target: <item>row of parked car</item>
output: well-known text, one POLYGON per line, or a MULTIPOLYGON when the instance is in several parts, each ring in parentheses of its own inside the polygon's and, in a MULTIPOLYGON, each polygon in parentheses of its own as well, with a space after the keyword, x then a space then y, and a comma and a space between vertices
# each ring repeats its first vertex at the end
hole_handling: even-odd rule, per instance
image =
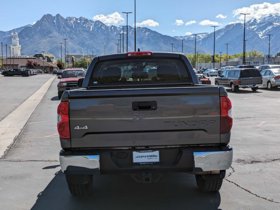
POLYGON ((251 88, 254 92, 259 88, 264 88, 271 89, 275 88, 280 87, 280 65, 264 65, 257 67, 249 65, 241 65, 236 67, 230 66, 221 68, 220 70, 212 69, 207 69, 203 71, 197 73, 197 75, 200 80, 202 84, 209 84, 209 82, 206 83, 200 79, 203 77, 205 81, 208 77, 215 76, 215 85, 221 85, 225 86, 230 87, 233 92, 239 91, 239 88, 251 88))
POLYGON ((22 68, 19 68, 15 69, 10 69, 2 70, 1 73, 3 76, 24 76, 26 77, 39 74, 39 73, 43 73, 44 72, 40 69, 32 69, 22 68))

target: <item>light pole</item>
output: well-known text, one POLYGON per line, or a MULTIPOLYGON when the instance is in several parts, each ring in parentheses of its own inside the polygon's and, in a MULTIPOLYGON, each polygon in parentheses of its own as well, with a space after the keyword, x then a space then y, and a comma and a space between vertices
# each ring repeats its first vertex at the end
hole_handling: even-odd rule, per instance
POLYGON ((174 51, 174 43, 171 43, 171 49, 173 53, 174 51))
POLYGON ((246 63, 246 16, 250 14, 248 13, 239 13, 244 16, 244 24, 243 39, 243 65, 247 64, 246 63))
POLYGON ((269 41, 268 46, 268 64, 270 64, 270 60, 271 50, 271 38, 272 34, 268 34, 269 41))
POLYGON ((215 55, 216 41, 216 28, 219 26, 210 26, 213 27, 214 31, 213 46, 213 53, 212 57, 213 56, 212 60, 213 66, 213 70, 215 67, 215 55))
POLYGON ((229 56, 228 52, 229 53, 228 51, 229 47, 229 43, 226 43, 226 55, 227 53, 226 61, 226 65, 228 65, 229 56))
POLYGON ((222 61, 222 52, 220 52, 219 63, 220 61, 220 69, 222 65, 221 59, 222 61))
POLYGON ((63 54, 62 56, 63 50, 63 43, 61 41, 60 46, 60 54, 61 62, 63 62, 63 54))
POLYGON ((182 39, 182 53, 184 53, 184 39, 182 39))
POLYGON ((129 29, 128 22, 129 14, 132 14, 132 12, 121 12, 126 15, 126 52, 128 52, 128 41, 129 29))
POLYGON ((8 63, 7 59, 8 57, 8 46, 9 45, 5 44, 6 58, 6 66, 8 63))
POLYGON ((4 64, 4 60, 3 49, 3 42, 1 42, 1 60, 2 60, 1 64, 1 68, 3 68, 4 64))
POLYGON ((65 46, 65 69, 67 66, 67 40, 65 37, 64 42, 64 46, 65 44, 64 48, 65 46))
POLYGON ((193 34, 195 39, 193 40, 195 41, 194 46, 194 65, 196 69, 197 66, 197 36, 203 33, 195 33, 197 34, 193 34))
POLYGON ((122 53, 122 33, 119 34, 120 48, 119 53, 122 53))
POLYGON ((136 41, 137 39, 136 40, 137 37, 137 33, 136 18, 136 14, 137 10, 136 6, 137 8, 136 1, 137 0, 134 0, 134 50, 136 53, 137 49, 136 51, 137 47, 136 41))
POLYGON ((125 43, 124 38, 125 34, 124 30, 124 26, 122 26, 122 51, 124 54, 125 50, 125 43))

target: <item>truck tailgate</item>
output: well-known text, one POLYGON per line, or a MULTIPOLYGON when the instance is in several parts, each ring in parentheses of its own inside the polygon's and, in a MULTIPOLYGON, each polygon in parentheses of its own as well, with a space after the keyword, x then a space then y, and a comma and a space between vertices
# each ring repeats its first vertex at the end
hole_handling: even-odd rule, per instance
POLYGON ((220 98, 219 88, 206 86, 190 86, 192 87, 154 88, 143 88, 104 90, 88 90, 84 91, 80 90, 71 91, 69 96, 70 110, 71 146, 75 148, 90 148, 123 147, 160 146, 189 145, 206 144, 216 144, 220 143, 220 98))

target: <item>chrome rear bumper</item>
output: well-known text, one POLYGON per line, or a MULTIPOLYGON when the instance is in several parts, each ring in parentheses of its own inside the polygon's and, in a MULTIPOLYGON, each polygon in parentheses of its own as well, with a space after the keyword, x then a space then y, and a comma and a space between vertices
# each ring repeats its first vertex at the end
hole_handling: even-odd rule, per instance
MULTIPOLYGON (((193 171, 203 172, 220 171, 229 169, 232 163, 233 155, 233 151, 230 147, 226 150, 220 151, 213 151, 193 152, 193 171)), ((60 163, 62 172, 72 171, 70 170, 74 168, 78 170, 100 171, 100 155, 64 155, 60 154, 60 163)), ((190 161, 192 161, 191 158, 190 156, 190 161)))
POLYGON ((200 152, 194 152, 194 164, 196 169, 200 169, 203 171, 212 171, 225 170, 229 169, 232 163, 233 156, 233 152, 231 148, 230 150, 226 151, 220 151, 200 152))

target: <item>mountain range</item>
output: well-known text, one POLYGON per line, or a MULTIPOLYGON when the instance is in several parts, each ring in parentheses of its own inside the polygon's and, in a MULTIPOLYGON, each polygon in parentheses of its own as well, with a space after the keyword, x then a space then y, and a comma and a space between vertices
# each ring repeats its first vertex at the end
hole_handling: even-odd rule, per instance
MULTIPOLYGON (((61 50, 61 42, 64 47, 64 39, 67 39, 67 53, 72 54, 91 54, 98 55, 116 53, 118 40, 122 31, 122 27, 116 26, 108 26, 99 21, 95 21, 82 17, 69 17, 65 18, 58 14, 54 16, 46 13, 42 18, 32 25, 28 25, 8 31, 0 31, 0 41, 6 44, 11 44, 11 32, 18 32, 23 55, 32 55, 37 53, 48 52, 53 54, 59 57, 61 50)), ((268 49, 268 34, 272 34, 271 39, 271 53, 274 54, 280 52, 280 24, 280 13, 279 16, 268 16, 257 20, 255 19, 251 20, 246 23, 246 31, 247 51, 255 50, 260 51, 267 55, 268 49)), ((178 37, 173 37, 161 34, 153 30, 143 27, 137 27, 137 47, 142 50, 163 51, 171 51, 173 42, 173 50, 181 53, 182 39, 184 39, 184 53, 194 53, 194 35, 178 37)), ((243 24, 239 23, 232 23, 216 31, 216 53, 225 52, 227 42, 229 45, 229 54, 239 53, 242 52, 243 28, 243 24)), ((198 36, 197 43, 197 50, 201 53, 212 53, 213 47, 213 33, 206 33, 198 36)), ((132 27, 129 27, 129 51, 133 50, 134 31, 132 27)))

